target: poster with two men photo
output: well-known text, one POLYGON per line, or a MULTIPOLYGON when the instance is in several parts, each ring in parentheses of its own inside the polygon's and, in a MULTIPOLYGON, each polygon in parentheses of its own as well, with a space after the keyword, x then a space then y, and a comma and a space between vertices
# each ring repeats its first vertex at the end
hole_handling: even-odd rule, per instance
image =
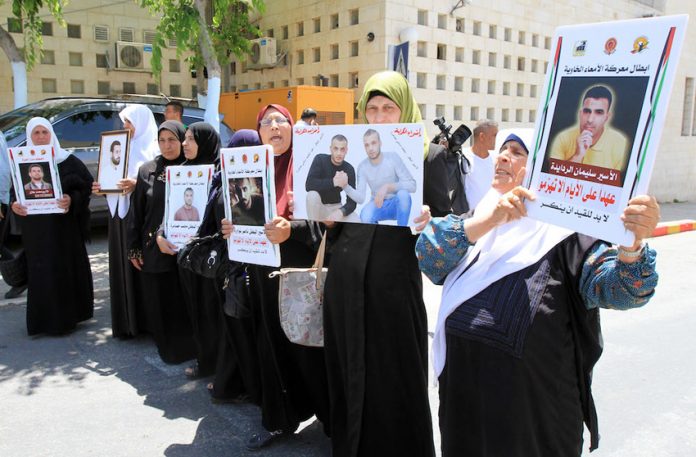
POLYGON ((625 229, 620 217, 629 200, 635 196, 646 193, 655 159, 686 28, 687 16, 669 16, 656 18, 561 27, 557 28, 537 120, 535 141, 528 160, 526 183, 537 195, 537 200, 527 202, 528 213, 532 217, 618 244, 629 245, 633 244, 633 234, 625 229))
POLYGON ((16 192, 18 202, 27 208, 27 215, 39 214, 62 213, 66 211, 58 207, 58 199, 62 198, 62 192, 55 162, 54 153, 52 146, 27 146, 23 147, 8 148, 10 166, 12 171, 13 186, 16 192))
POLYGON ((228 252, 230 260, 268 266, 280 266, 280 251, 278 246, 270 242, 264 233, 264 225, 276 216, 273 150, 270 145, 222 149, 220 154, 226 218, 234 224, 234 230, 228 241, 228 252))
POLYGON ((183 165, 166 167, 166 191, 164 225, 164 231, 166 238, 180 249, 196 234, 202 221, 204 211, 207 203, 208 193, 214 170, 214 165, 183 165))
POLYGON ((293 158, 295 218, 301 219, 409 226, 414 225, 412 220, 420 215, 422 209, 423 175, 424 127, 420 124, 375 124, 369 125, 333 125, 317 127, 295 127, 293 134, 293 158))

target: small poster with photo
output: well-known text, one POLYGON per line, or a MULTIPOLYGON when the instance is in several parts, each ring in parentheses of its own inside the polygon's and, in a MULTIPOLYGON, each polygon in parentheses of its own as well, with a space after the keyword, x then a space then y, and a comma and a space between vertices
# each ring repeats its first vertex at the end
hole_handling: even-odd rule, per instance
POLYGON ((197 232, 201 224, 207 202, 209 188, 214 170, 214 165, 183 165, 179 166, 170 166, 166 168, 165 186, 166 192, 165 202, 164 233, 167 239, 179 249, 185 245, 197 232))
POLYGON ((271 243, 265 235, 264 224, 271 221, 276 215, 275 194, 274 159, 272 146, 264 145, 260 146, 222 149, 220 154, 226 218, 233 222, 235 228, 228 242, 228 252, 230 260, 254 264, 278 267, 280 263, 280 251, 278 245, 271 243))
POLYGON ((9 161, 12 172, 12 178, 18 202, 27 208, 27 215, 40 214, 65 213, 64 209, 59 208, 57 201, 63 196, 59 177, 55 163, 54 152, 52 146, 27 146, 23 147, 8 148, 9 161))
POLYGON ((101 186, 100 193, 123 193, 122 189, 118 188, 119 181, 125 178, 128 168, 128 164, 130 137, 130 130, 117 130, 115 131, 108 131, 101 134, 100 148, 98 166, 97 181, 101 186))
POLYGON ((299 219, 407 226, 414 226, 413 219, 421 215, 423 188, 424 125, 420 124, 373 124, 369 125, 339 125, 295 127, 293 131, 293 165, 294 217, 299 219))
POLYGON ((647 191, 685 34, 688 16, 682 15, 559 27, 556 32, 535 130, 535 138, 528 158, 525 184, 538 195, 536 200, 527 202, 528 213, 531 217, 617 244, 633 245, 634 235, 625 228, 620 218, 630 199, 647 191))

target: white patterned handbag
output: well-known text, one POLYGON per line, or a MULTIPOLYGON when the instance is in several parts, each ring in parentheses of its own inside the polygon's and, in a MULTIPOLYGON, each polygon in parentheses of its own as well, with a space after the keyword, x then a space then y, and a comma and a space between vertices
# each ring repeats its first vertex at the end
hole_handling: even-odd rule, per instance
POLYGON ((278 271, 272 272, 269 277, 280 276, 279 297, 279 306, 280 324, 287 338, 293 343, 306 346, 317 347, 323 347, 324 343, 323 318, 323 288, 328 269, 323 267, 326 239, 326 234, 324 234, 313 266, 309 268, 282 268, 278 271))

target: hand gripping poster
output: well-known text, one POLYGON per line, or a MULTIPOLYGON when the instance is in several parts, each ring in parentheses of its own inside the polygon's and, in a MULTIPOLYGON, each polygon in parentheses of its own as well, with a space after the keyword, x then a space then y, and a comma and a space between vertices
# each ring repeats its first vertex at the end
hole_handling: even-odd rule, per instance
POLYGON ((528 159, 526 185, 538 195, 536 200, 527 202, 528 213, 532 217, 621 245, 633 245, 633 233, 625 229, 620 217, 630 199, 647 191, 683 42, 688 16, 682 15, 633 20, 559 27, 555 32, 553 48, 540 104, 534 143, 528 159))
POLYGON ((278 246, 270 242, 264 233, 264 224, 273 220, 276 215, 276 207, 273 148, 268 145, 261 146, 234 148, 225 148, 221 150, 221 166, 226 218, 234 224, 234 230, 228 241, 228 252, 230 260, 254 264, 278 267, 280 263, 280 251, 278 246))
POLYGON ((58 202, 63 196, 59 177, 55 163, 54 152, 52 146, 27 146, 9 148, 8 153, 13 183, 18 202, 27 208, 27 215, 57 213, 63 213, 66 211, 58 207, 58 202))
POLYGON ((164 231, 165 237, 179 249, 185 245, 197 232, 202 220, 207 201, 208 193, 215 165, 182 165, 180 166, 170 166, 166 168, 164 231))
POLYGON ((419 216, 422 210, 423 176, 424 126, 420 124, 373 124, 369 125, 339 125, 295 127, 293 131, 294 217, 300 219, 406 226, 414 226, 413 219, 419 216))

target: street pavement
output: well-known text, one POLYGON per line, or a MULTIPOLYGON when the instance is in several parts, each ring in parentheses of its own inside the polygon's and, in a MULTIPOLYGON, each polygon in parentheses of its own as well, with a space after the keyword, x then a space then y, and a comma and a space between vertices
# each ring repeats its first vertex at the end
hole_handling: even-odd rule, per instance
MULTIPOLYGON (((190 381, 183 374, 184 365, 168 366, 159 361, 153 342, 145 336, 125 341, 112 339, 110 327, 106 233, 98 232, 89 248, 95 287, 95 317, 66 337, 27 337, 25 325, 25 298, 0 301, 0 457, 162 456, 175 457, 202 456, 330 456, 330 445, 315 420, 303 424, 298 434, 258 453, 246 452, 243 441, 261 428, 259 410, 251 405, 212 405, 204 385, 211 379, 190 381)), ((592 457, 679 457, 696 455, 696 358, 692 355, 696 344, 696 313, 688 288, 696 276, 696 230, 653 238, 649 243, 658 250, 658 267, 661 277, 656 296, 645 308, 626 312, 602 311, 605 351, 595 370, 594 387, 602 437, 599 450, 592 457)), ((663 204, 663 221, 696 220, 696 204, 663 204)), ((424 291, 431 333, 435 321, 440 289, 424 279, 424 291)), ((436 449, 440 446, 437 425, 437 387, 430 387, 436 449)), ((3 283, 0 296, 8 289, 3 283)))

